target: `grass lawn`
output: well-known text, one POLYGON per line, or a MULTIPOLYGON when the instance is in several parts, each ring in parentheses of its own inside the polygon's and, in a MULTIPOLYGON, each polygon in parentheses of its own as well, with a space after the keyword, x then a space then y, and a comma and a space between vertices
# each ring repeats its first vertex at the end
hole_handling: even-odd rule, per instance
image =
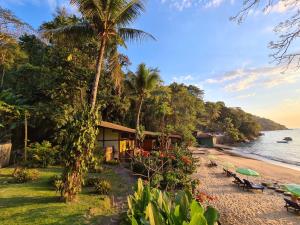
MULTIPOLYGON (((107 196, 101 196, 93 193, 93 189, 84 188, 82 193, 80 194, 77 202, 67 204, 59 201, 59 196, 48 183, 48 179, 53 175, 61 173, 61 168, 55 167, 45 169, 38 169, 40 172, 40 178, 36 181, 23 184, 8 183, 8 181, 12 179, 10 176, 13 172, 13 168, 4 168, 0 169, 0 225, 16 225, 53 224, 109 224, 110 219, 118 216, 118 209, 112 207, 110 198, 107 196)), ((113 169, 107 169, 102 173, 99 176, 110 180, 113 186, 112 195, 117 196, 127 195, 132 186, 121 176, 115 173, 113 169)))

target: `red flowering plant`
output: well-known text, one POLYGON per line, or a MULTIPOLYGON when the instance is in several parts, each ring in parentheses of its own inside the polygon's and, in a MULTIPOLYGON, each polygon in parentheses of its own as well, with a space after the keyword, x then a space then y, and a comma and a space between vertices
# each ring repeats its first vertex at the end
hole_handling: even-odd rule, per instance
POLYGON ((147 158, 150 156, 150 152, 148 151, 144 151, 146 150, 141 149, 141 156, 147 158))
POLYGON ((196 161, 192 156, 191 152, 187 149, 182 147, 175 147, 173 151, 172 152, 173 157, 172 155, 173 166, 183 171, 188 174, 192 174, 196 169, 196 164, 195 166, 196 161))
POLYGON ((204 192, 198 192, 195 196, 196 201, 198 201, 200 203, 209 203, 209 202, 217 200, 218 199, 214 196, 208 194, 204 192))

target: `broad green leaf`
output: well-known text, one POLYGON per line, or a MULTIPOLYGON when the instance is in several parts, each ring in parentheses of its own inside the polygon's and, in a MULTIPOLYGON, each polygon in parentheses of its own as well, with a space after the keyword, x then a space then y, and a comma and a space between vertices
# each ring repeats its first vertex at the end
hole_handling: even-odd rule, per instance
POLYGON ((191 217, 193 217, 196 213, 200 213, 202 216, 204 212, 204 208, 195 200, 194 199, 190 205, 191 217))
POLYGON ((134 217, 133 215, 131 218, 131 225, 138 225, 138 223, 134 217))
POLYGON ((162 225, 164 224, 163 221, 162 217, 158 211, 155 205, 151 203, 149 203, 146 209, 146 219, 148 219, 150 223, 150 225, 162 225))
POLYGON ((180 205, 180 209, 182 220, 186 220, 188 219, 189 207, 190 204, 189 203, 188 197, 184 191, 179 191, 175 199, 176 204, 179 204, 180 205))
POLYGON ((195 213, 193 217, 192 217, 190 222, 189 225, 208 225, 206 220, 204 216, 202 214, 198 213, 196 213, 196 215, 195 213))
POLYGON ((219 212, 217 211, 218 210, 210 206, 208 206, 204 214, 205 218, 206 218, 207 222, 208 225, 214 225, 216 221, 217 222, 219 218, 219 212))

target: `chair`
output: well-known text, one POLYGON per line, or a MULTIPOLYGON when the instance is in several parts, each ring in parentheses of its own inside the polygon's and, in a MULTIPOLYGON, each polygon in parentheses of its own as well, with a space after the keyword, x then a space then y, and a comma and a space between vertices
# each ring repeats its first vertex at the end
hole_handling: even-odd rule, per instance
POLYGON ((228 177, 232 176, 230 175, 230 171, 225 169, 224 167, 223 170, 227 177, 228 177))
POLYGON ((236 175, 232 176, 236 179, 232 182, 238 185, 239 187, 243 187, 244 190, 245 183, 237 176, 236 175))
POLYGON ((296 212, 300 212, 300 206, 299 204, 288 199, 284 198, 285 203, 286 203, 284 207, 287 209, 288 212, 290 207, 292 209, 296 212))
POLYGON ((265 187, 259 184, 255 184, 245 179, 243 179, 245 184, 245 185, 244 189, 245 188, 248 190, 261 190, 263 192, 265 187))

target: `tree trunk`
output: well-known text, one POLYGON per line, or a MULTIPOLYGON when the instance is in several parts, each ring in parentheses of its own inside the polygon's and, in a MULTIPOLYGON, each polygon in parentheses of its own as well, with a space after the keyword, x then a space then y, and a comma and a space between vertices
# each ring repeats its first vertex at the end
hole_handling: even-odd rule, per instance
POLYGON ((137 131, 139 129, 140 121, 140 115, 143 101, 143 97, 142 95, 139 99, 137 111, 136 126, 137 131))
POLYGON ((27 117, 27 113, 25 110, 24 115, 24 161, 27 161, 27 148, 28 136, 28 132, 27 117))
POLYGON ((101 74, 103 61, 104 61, 104 56, 106 44, 106 38, 104 37, 102 37, 100 47, 98 54, 96 66, 96 73, 93 84, 90 100, 91 108, 91 110, 94 110, 96 103, 98 87, 101 74))
POLYGON ((1 86, 0 86, 2 90, 3 88, 4 82, 5 70, 5 66, 3 65, 2 73, 1 82, 1 86))

